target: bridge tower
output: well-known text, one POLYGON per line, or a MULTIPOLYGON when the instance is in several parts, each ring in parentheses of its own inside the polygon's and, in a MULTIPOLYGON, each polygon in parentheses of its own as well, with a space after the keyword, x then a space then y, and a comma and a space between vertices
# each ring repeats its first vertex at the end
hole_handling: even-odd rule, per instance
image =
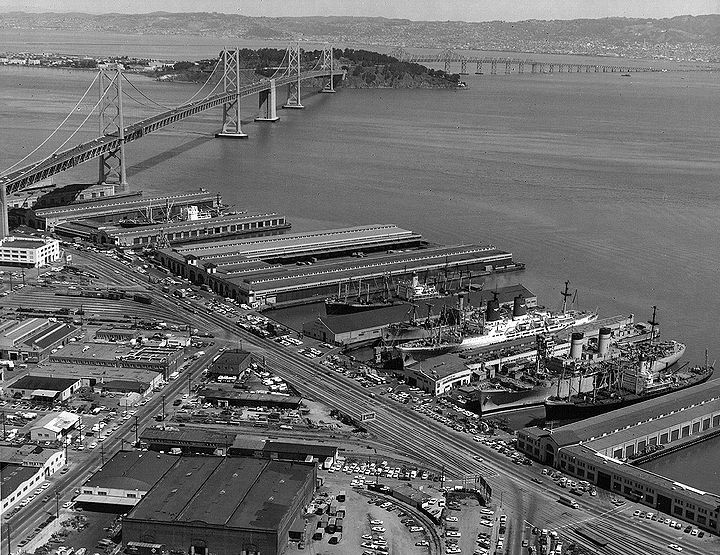
POLYGON ((522 60, 521 59, 518 63, 518 72, 519 74, 523 74, 524 72, 524 61, 522 60))
POLYGON ((461 62, 461 66, 460 75, 469 75, 468 71, 467 70, 467 59, 462 59, 461 62))
POLYGON ((334 68, 334 58, 332 45, 327 45, 323 46, 321 69, 330 71, 330 75, 327 82, 324 86, 321 92, 326 93, 335 93, 334 84, 334 78, 333 74, 334 68))
POLYGON ((104 154, 99 157, 99 163, 98 184, 113 184, 115 194, 124 192, 128 190, 124 149, 124 128, 122 94, 122 64, 112 64, 99 70, 99 101, 98 110, 100 135, 117 135, 119 139, 117 148, 104 154))
POLYGON ((239 50, 232 50, 225 49, 219 54, 223 72, 221 77, 224 94, 230 94, 230 98, 223 104, 223 113, 222 130, 214 135, 220 138, 247 138, 247 134, 243 133, 241 128, 240 109, 240 73, 239 50))
POLYGON ((301 109, 305 107, 301 104, 301 90, 300 75, 301 71, 300 62, 300 46, 298 42, 288 48, 288 76, 296 75, 296 80, 288 84, 288 94, 286 103, 282 107, 286 109, 301 109))
POLYGON ((6 188, 5 184, 0 182, 0 239, 4 239, 4 238, 9 236, 8 207, 6 195, 6 188))
POLYGON ((505 73, 506 75, 511 73, 511 63, 510 61, 506 61, 505 64, 505 73))
POLYGON ((476 65, 476 72, 474 72, 478 75, 482 75, 483 73, 482 68, 483 64, 482 60, 477 60, 476 65))
POLYGON ((496 60, 492 60, 491 63, 491 75, 495 75, 497 72, 497 64, 496 60))

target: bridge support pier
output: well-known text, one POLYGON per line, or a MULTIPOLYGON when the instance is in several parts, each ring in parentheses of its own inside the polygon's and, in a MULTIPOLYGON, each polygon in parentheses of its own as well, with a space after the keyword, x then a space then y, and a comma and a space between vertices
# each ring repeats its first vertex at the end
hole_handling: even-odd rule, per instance
POLYGON ((262 122, 275 122, 281 119, 277 116, 276 105, 277 100, 276 95, 276 90, 275 79, 270 79, 270 89, 258 93, 259 101, 259 107, 262 115, 255 118, 255 121, 262 122))
POLYGON ((231 51, 226 49, 221 54, 223 69, 222 79, 223 83, 223 91, 226 93, 235 93, 235 98, 227 103, 223 104, 223 115, 222 130, 214 135, 218 138, 224 138, 245 139, 249 136, 242 132, 240 114, 240 75, 239 54, 238 50, 231 51))
POLYGON ((124 144, 125 140, 124 131, 122 92, 122 66, 116 65, 101 69, 99 75, 99 105, 98 110, 100 135, 117 134, 119 140, 117 148, 103 154, 99 157, 99 163, 98 184, 114 184, 114 194, 127 192, 128 188, 124 150, 124 144))
POLYGON ((330 70, 330 74, 326 83, 321 90, 322 93, 335 93, 333 72, 334 70, 334 57, 332 45, 327 45, 323 47, 321 68, 325 70, 330 70))
POLYGON ((296 81, 288 84, 287 102, 282 106, 285 109, 300 109, 304 108, 301 102, 301 90, 300 75, 301 71, 300 62, 300 50, 299 43, 295 43, 292 47, 288 49, 288 70, 290 75, 296 74, 297 78, 296 81))

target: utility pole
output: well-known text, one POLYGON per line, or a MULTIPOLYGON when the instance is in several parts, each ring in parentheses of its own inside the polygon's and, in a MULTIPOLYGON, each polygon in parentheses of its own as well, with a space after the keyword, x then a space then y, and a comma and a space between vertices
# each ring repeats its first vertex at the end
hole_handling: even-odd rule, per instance
POLYGON ((137 447, 138 441, 139 443, 138 434, 138 417, 136 416, 134 416, 135 420, 135 442, 137 447))
POLYGON ((192 393, 191 385, 192 375, 190 371, 188 371, 188 395, 190 396, 192 393))
POLYGON ((104 442, 102 441, 100 441, 101 453, 101 466, 104 466, 104 442))
POLYGON ((56 518, 59 519, 59 504, 60 494, 58 490, 56 489, 55 493, 56 505, 56 518))
POLYGON ((21 270, 22 282, 23 286, 25 286, 26 285, 25 280, 25 270, 24 266, 21 270))
POLYGON ((165 419, 165 395, 163 394, 161 398, 162 400, 162 420, 164 423, 165 419))

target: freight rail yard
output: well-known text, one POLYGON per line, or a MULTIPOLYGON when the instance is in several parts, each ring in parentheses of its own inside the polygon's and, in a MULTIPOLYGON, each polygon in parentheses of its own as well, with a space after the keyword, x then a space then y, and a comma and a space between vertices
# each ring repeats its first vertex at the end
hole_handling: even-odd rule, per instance
POLYGON ((494 413, 543 402, 524 391, 545 379, 547 389, 571 397, 589 384, 579 369, 603 360, 624 360, 632 343, 657 330, 637 323, 632 315, 597 318, 596 314, 550 335, 534 333, 482 346, 463 346, 461 339, 443 339, 481 315, 486 323, 506 313, 523 322, 546 310, 524 285, 483 287, 495 274, 522 269, 511 254, 489 245, 432 246, 418 234, 389 224, 295 233, 286 217, 270 213, 230 213, 217 195, 203 191, 163 197, 76 198, 71 208, 45 207, 17 212, 16 246, 35 247, 32 240, 57 247, 40 262, 9 255, 2 265, 0 334, 2 439, 0 460, 2 553, 244 553, 475 553, 665 553, 672 544, 691 554, 717 551, 719 497, 641 470, 642 457, 656 456, 660 445, 676 449, 714 434, 720 417, 715 389, 697 385, 681 391, 683 410, 672 410, 663 398, 642 402, 592 419, 553 428, 508 429, 494 413), (298 328, 282 323, 281 308, 331 298, 349 312, 312 318, 298 328), (574 369, 563 382, 534 368, 540 360, 549 368, 574 369))

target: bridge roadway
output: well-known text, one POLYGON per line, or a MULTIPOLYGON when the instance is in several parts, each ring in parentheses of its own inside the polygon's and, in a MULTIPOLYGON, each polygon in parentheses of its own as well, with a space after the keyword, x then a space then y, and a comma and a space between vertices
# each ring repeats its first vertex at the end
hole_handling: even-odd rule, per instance
MULTIPOLYGON (((505 552, 521 553, 521 540, 528 537, 531 526, 558 530, 564 539, 585 547, 592 553, 615 555, 638 553, 653 555, 665 554, 669 543, 683 543, 684 552, 696 555, 707 554, 708 544, 687 536, 649 521, 633 519, 629 513, 635 508, 630 502, 619 508, 611 506, 607 493, 600 491, 598 498, 578 498, 581 511, 575 511, 557 503, 558 496, 567 490, 552 491, 557 486, 533 483, 530 478, 541 476, 537 465, 530 467, 509 465, 507 458, 484 446, 479 445, 468 436, 447 428, 431 419, 385 397, 371 398, 368 391, 357 383, 273 342, 261 339, 240 329, 229 318, 209 312, 198 304, 198 314, 193 317, 193 325, 242 339, 244 347, 262 353, 277 374, 291 382, 302 395, 321 401, 330 406, 354 415, 371 409, 377 413, 377 420, 367 423, 368 430, 381 441, 390 443, 420 463, 432 468, 444 467, 447 475, 457 478, 481 472, 493 488, 495 504, 499 502, 509 521, 505 552), (609 542, 605 548, 598 548, 574 531, 577 526, 587 527, 603 536, 609 542), (484 460, 482 467, 472 458, 479 454, 484 460)), ((131 281, 145 285, 137 276, 129 275, 120 263, 99 255, 90 255, 90 259, 100 265, 115 267, 131 281)), ((154 305, 168 309, 177 308, 177 303, 163 297, 156 288, 152 293, 154 305)), ((166 387, 165 394, 177 393, 186 380, 179 380, 166 387)), ((67 482, 67 487, 77 487, 85 477, 84 472, 74 472, 75 481, 67 482)), ((157 398, 154 404, 148 404, 143 417, 150 417, 157 409, 157 398)), ((23 522, 21 532, 32 530, 34 526, 23 522)), ((31 522, 42 520, 36 517, 28 517, 31 522)), ((196 364, 192 372, 198 372, 196 364)))
MULTIPOLYGON (((107 135, 85 142, 38 162, 23 167, 0 177, 0 186, 4 187, 7 194, 16 192, 87 161, 118 150, 121 144, 126 144, 173 123, 208 109, 234 101, 238 93, 232 92, 223 92, 211 96, 205 99, 181 106, 144 119, 124 128, 124 137, 120 138, 117 133, 107 135)), ((270 80, 263 80, 240 88, 239 98, 251 96, 270 89, 272 85, 270 80)), ((321 69, 300 73, 300 80, 304 80, 331 76, 330 71, 321 69)), ((297 82, 298 75, 285 75, 275 80, 275 88, 297 82)), ((344 75, 344 71, 332 71, 333 78, 344 75)))

